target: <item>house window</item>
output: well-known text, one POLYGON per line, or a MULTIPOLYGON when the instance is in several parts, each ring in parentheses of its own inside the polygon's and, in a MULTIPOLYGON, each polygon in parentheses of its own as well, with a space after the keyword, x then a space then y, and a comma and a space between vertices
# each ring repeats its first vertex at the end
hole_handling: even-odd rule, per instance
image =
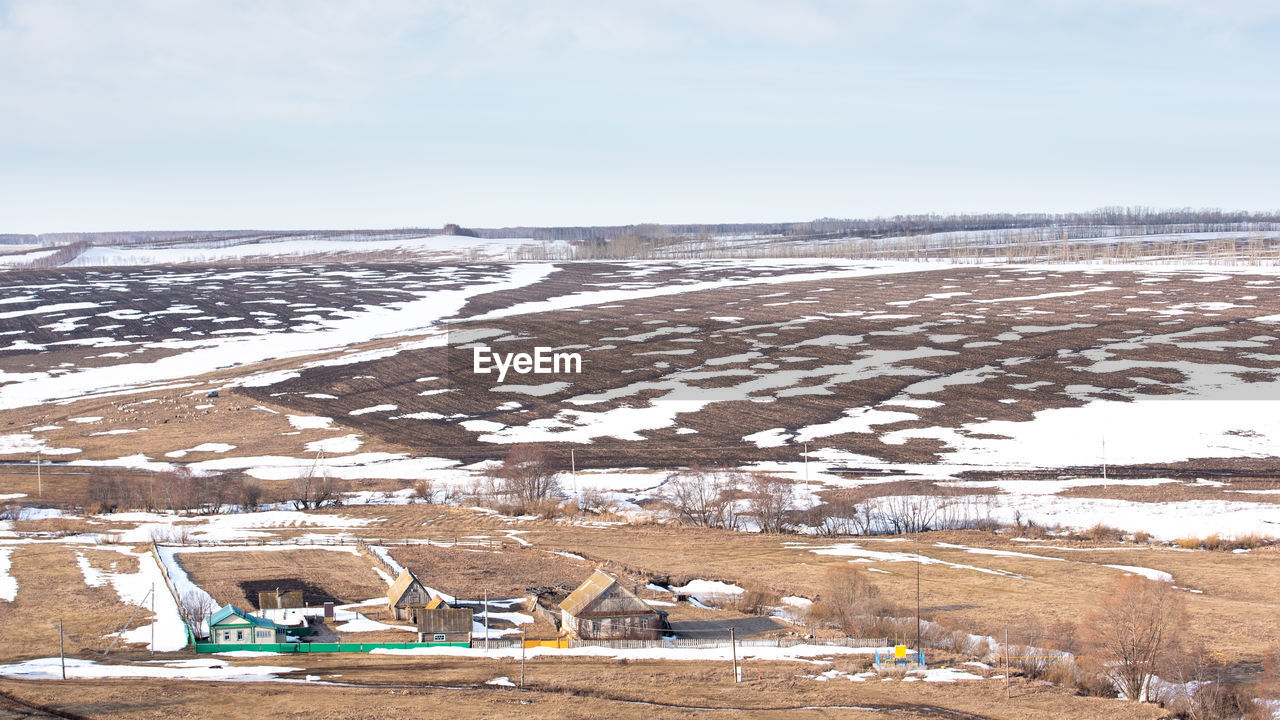
POLYGON ((236 640, 238 641, 242 641, 243 639, 243 631, 241 630, 237 630, 236 633, 236 640))
POLYGON ((222 642, 230 642, 231 636, 230 631, 222 631, 222 642))
POLYGON ((446 641, 446 635, 442 633, 437 633, 433 635, 433 641, 440 642, 446 641))

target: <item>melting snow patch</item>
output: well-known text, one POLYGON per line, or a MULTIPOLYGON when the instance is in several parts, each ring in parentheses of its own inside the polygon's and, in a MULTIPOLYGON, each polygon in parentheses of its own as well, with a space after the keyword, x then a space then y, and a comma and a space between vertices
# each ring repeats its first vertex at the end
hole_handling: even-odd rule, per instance
POLYGON ((223 443, 209 442, 184 450, 173 451, 166 453, 166 457, 180 458, 191 452, 222 453, 235 449, 235 445, 223 443))
POLYGON ((329 438, 306 443, 305 447, 308 452, 322 452, 338 454, 342 454, 355 452, 362 444, 359 434, 349 434, 344 436, 329 438))
POLYGON ((1128 573, 1145 577, 1151 580, 1167 582, 1173 582, 1173 576, 1166 572, 1143 567, 1119 565, 1105 565, 1107 567, 1123 571, 1128 573))
MULTIPOLYGON (((223 660, 210 660, 198 663, 190 661, 160 665, 100 664, 94 661, 75 658, 67 658, 65 662, 67 678, 152 678, 227 681, 264 681, 277 680, 278 674, 300 671, 301 668, 259 665, 242 667, 232 666, 223 660)), ((0 666, 0 676, 42 679, 61 679, 61 661, 57 658, 44 658, 0 666)))
POLYGON ((287 415, 288 419, 291 425, 296 429, 328 429, 332 427, 333 419, 326 417, 314 416, 287 415))
POLYGON ((14 548, 0 548, 0 599, 12 602, 15 598, 18 590, 18 584, 16 579, 10 574, 11 566, 11 555, 14 548))

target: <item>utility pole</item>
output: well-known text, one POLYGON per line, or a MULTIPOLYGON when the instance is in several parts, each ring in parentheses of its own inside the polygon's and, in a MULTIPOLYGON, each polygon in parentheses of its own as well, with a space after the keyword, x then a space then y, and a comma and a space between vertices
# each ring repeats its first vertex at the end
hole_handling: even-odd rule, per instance
POLYGON ((487 587, 484 591, 484 617, 485 639, 485 648, 487 651, 490 647, 489 638, 489 622, 487 594, 487 587))
POLYGON ((1008 633, 1008 629, 1006 626, 1004 634, 1005 638, 1004 647, 1006 689, 1006 699, 1010 699, 1010 666, 1008 633))
POLYGON ((39 450, 37 450, 36 455, 37 478, 38 492, 38 496, 42 497, 42 488, 41 465, 41 454, 39 450))
POLYGON ((741 680, 741 676, 736 655, 736 636, 734 627, 730 627, 733 672, 734 676, 734 682, 738 684, 741 680))
POLYGON ((64 646, 63 621, 61 617, 59 620, 59 648, 60 660, 62 679, 65 681, 66 677, 64 646))
POLYGON ((917 652, 921 652, 921 581, 921 562, 917 554, 916 564, 917 596, 917 622, 916 645, 917 652))
POLYGON ((809 464, 808 447, 806 442, 804 445, 804 478, 806 485, 809 481, 809 464))
POLYGON ((1102 438, 1102 478, 1106 484, 1107 478, 1107 464, 1106 455, 1105 434, 1102 438))
POLYGON ((153 656, 155 652, 155 629, 158 622, 158 617, 156 614, 156 600, 155 585, 153 581, 150 594, 151 598, 151 610, 152 614, 150 650, 153 656))
POLYGON ((576 462, 575 449, 571 448, 571 473, 574 493, 577 494, 578 487, 576 480, 576 462))
POLYGON ((523 688, 525 683, 526 646, 526 633, 522 629, 521 634, 522 639, 521 646, 521 670, 519 687, 523 688))

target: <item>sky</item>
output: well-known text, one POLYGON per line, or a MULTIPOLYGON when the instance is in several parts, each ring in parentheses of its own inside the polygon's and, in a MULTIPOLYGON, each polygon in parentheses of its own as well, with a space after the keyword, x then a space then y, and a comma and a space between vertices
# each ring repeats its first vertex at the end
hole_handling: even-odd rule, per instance
POLYGON ((0 0, 0 233, 184 229, 268 229, 621 224, 648 222, 761 222, 959 212, 1074 211, 1114 205, 1271 210, 1280 209, 1280 2, 1170 0, 711 0, 339 1, 135 0, 0 0))

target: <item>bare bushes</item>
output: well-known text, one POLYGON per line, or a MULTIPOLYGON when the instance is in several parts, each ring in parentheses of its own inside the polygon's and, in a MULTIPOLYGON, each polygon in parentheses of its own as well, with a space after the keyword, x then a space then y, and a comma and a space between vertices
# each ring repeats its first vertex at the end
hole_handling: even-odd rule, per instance
POLYGON ((794 483, 789 480, 770 475, 757 473, 750 476, 747 487, 748 491, 747 506, 748 512, 755 517, 759 530, 764 533, 781 533, 789 529, 791 520, 795 507, 795 496, 794 483))
POLYGON ((996 502, 994 495, 976 495, 959 488, 944 488, 925 482, 906 483, 905 492, 866 499, 861 502, 847 495, 831 494, 826 502, 807 511, 803 516, 805 523, 821 535, 851 535, 906 534, 945 530, 962 530, 969 529, 994 530, 999 526, 995 518, 996 502))
POLYGON ((735 471, 716 470, 700 467, 694 467, 689 469, 671 473, 663 483, 661 492, 664 502, 677 519, 686 524, 701 527, 738 529, 740 525, 737 504, 741 492, 739 488, 744 478, 742 473, 735 471))
POLYGON ((88 494, 92 510, 101 513, 108 513, 120 510, 166 510, 189 514, 217 514, 237 505, 248 510, 255 510, 264 502, 265 492, 260 485, 243 477, 223 474, 196 474, 183 467, 142 477, 108 468, 93 468, 89 471, 88 494))
POLYGON ((1181 594, 1168 583, 1127 574, 1113 588, 1082 621, 1079 635, 1087 654, 1096 668, 1104 668, 1124 697, 1133 700, 1146 699, 1147 682, 1155 675, 1170 649, 1176 646, 1176 634, 1185 618, 1185 602, 1181 594))
POLYGON ((901 613, 894 603, 882 596, 880 590, 871 581, 868 573, 863 569, 851 566, 832 566, 826 572, 824 590, 817 602, 810 606, 810 616, 816 623, 835 625, 847 636, 856 637, 894 636, 902 633, 904 629, 901 613))
POLYGON ((1262 718, 1272 718, 1269 709, 1262 708, 1254 700, 1258 689, 1247 685, 1236 679, 1223 658, 1201 647, 1189 651, 1177 653, 1175 658, 1167 665, 1162 677, 1151 681, 1148 689, 1149 700, 1161 703, 1174 717, 1188 720, 1228 720, 1262 718))
POLYGON ((544 447, 534 444, 518 444, 511 447, 504 459, 488 471, 485 484, 476 488, 477 494, 488 495, 488 502, 479 504, 493 505, 495 501, 502 504, 505 514, 519 515, 537 513, 558 512, 559 502, 562 492, 557 476, 558 471, 553 456, 544 447))
POLYGON ((770 616, 781 601, 779 594, 755 590, 747 590, 735 596, 729 606, 736 611, 746 614, 760 616, 770 616))
POLYGON ((347 481, 324 474, 318 476, 310 474, 294 479, 290 485, 289 494, 290 501, 298 510, 315 509, 328 505, 341 505, 342 496, 347 490, 347 481))
POLYGON ((801 516, 801 521, 818 535, 827 537, 847 535, 862 535, 869 534, 872 527, 874 514, 870 505, 859 502, 843 494, 835 494, 825 501, 805 511, 801 516))
POLYGON ((1250 533, 1230 538, 1224 538, 1216 534, 1201 538, 1187 537, 1175 539, 1174 544, 1181 549, 1198 549, 1229 552, 1237 550, 1250 550, 1277 544, 1277 539, 1273 537, 1254 533, 1250 533))

